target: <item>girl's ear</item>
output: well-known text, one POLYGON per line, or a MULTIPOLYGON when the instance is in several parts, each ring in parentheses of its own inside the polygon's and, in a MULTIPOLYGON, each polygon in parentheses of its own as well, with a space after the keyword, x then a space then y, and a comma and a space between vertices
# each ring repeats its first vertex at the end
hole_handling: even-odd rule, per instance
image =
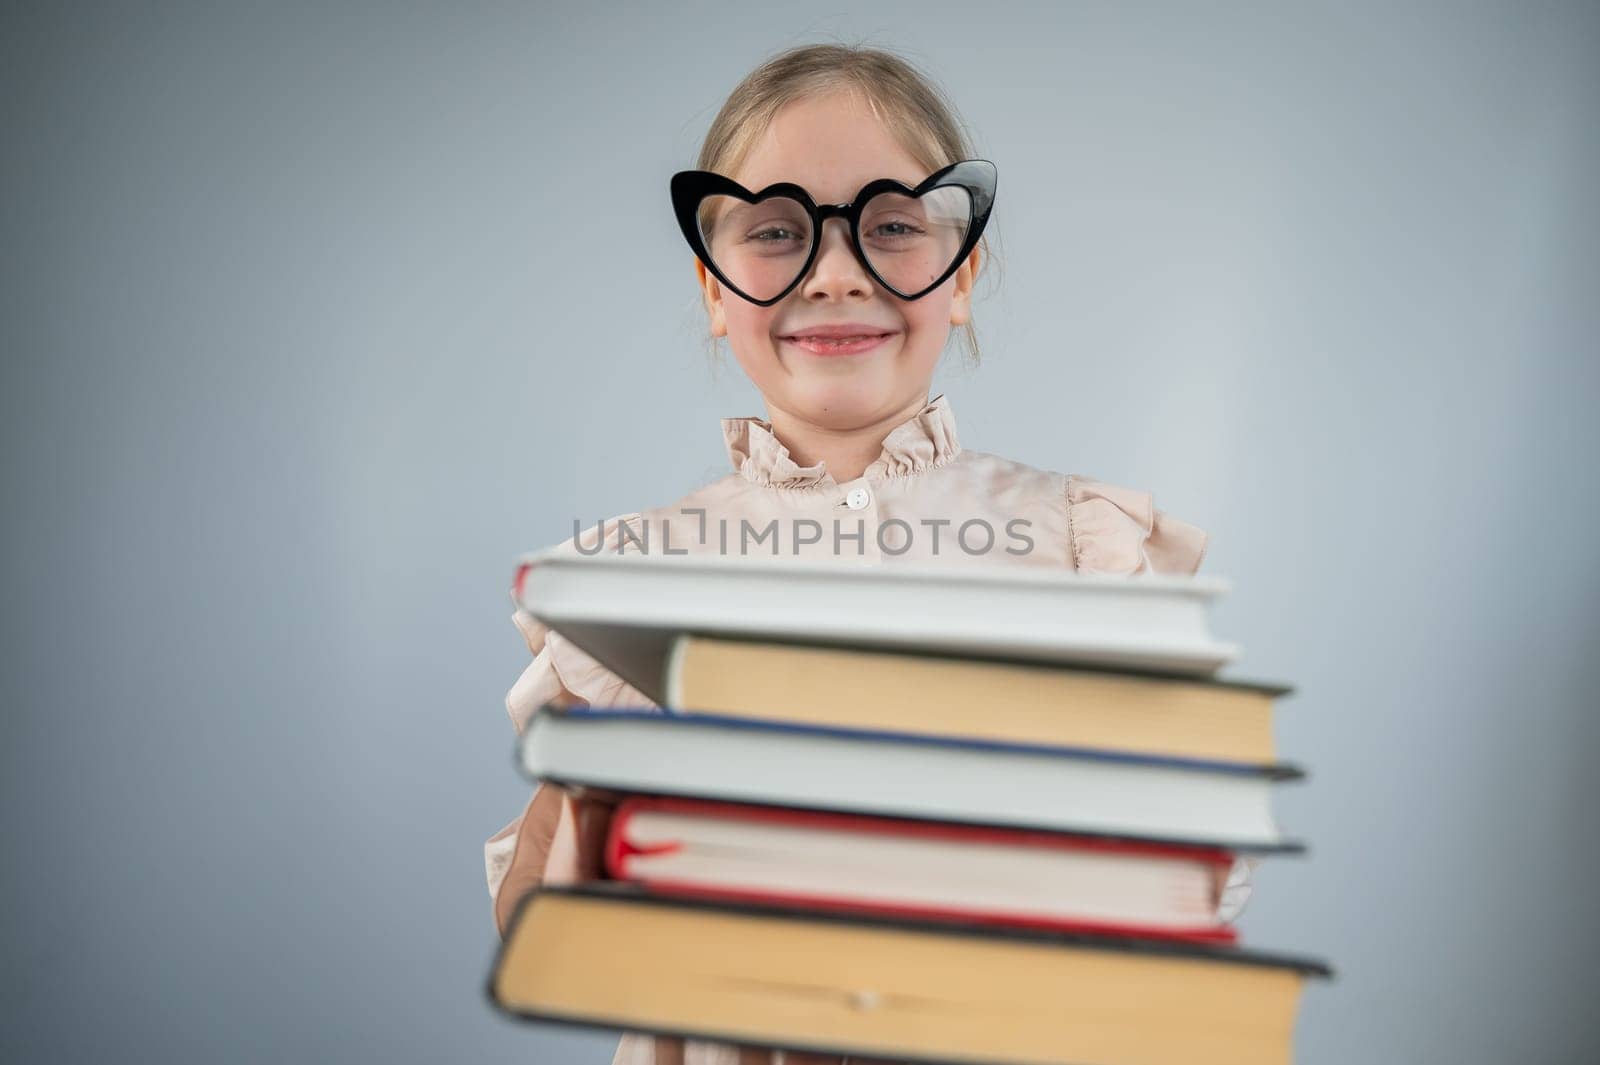
POLYGON ((975 246, 967 259, 953 276, 955 281, 952 299, 950 324, 954 326, 966 325, 971 320, 971 295, 981 263, 981 252, 979 247, 975 246))
POLYGON ((706 269, 703 263, 696 257, 695 266, 698 280, 702 288, 713 337, 723 337, 727 335, 722 292, 719 283, 706 269))

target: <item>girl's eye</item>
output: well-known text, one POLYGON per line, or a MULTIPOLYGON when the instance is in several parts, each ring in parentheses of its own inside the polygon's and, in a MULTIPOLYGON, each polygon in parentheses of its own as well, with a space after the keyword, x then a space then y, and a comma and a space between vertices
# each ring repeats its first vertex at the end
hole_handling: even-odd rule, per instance
POLYGON ((784 240, 800 240, 800 235, 794 231, 778 227, 770 227, 756 231, 750 235, 750 239, 760 242, 778 242, 784 240))
POLYGON ((924 231, 920 228, 910 223, 901 221, 887 221, 879 224, 873 228, 872 235, 876 237, 895 238, 905 238, 923 235, 924 231))

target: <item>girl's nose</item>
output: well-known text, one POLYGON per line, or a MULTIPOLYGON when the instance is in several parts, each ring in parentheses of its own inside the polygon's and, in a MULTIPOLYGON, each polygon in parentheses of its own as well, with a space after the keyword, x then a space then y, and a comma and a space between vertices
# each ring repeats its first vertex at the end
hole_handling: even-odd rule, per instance
POLYGON ((863 267, 853 248, 847 223, 844 219, 832 218, 823 223, 817 257, 801 286, 802 295, 808 299, 823 296, 832 298, 861 297, 870 296, 874 287, 872 280, 863 267))

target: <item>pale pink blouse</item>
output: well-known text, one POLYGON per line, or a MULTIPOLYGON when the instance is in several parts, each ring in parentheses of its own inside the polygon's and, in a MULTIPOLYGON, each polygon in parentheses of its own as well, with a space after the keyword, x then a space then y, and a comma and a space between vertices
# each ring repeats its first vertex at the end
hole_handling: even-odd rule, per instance
MULTIPOLYGON (((1194 574, 1204 558, 1208 537, 1201 529, 1157 510, 1148 492, 1041 469, 960 446, 950 401, 942 394, 887 435, 878 458, 856 479, 837 483, 823 465, 798 466, 765 420, 749 417, 723 419, 721 431, 733 471, 668 506, 616 516, 565 541, 555 549, 637 552, 711 552, 834 560, 847 565, 944 562, 957 565, 1031 565, 1082 572, 1194 574)), ((558 790, 540 786, 522 813, 485 842, 487 881, 497 925, 502 933, 518 899, 541 882, 575 879, 589 834, 578 830, 572 803, 558 790)), ((534 658, 507 694, 506 707, 519 734, 538 707, 548 701, 651 708, 656 704, 530 615, 520 610, 512 615, 534 658)), ((739 1065, 732 1047, 689 1041, 682 1065, 739 1065)), ((613 1065, 655 1065, 649 1037, 624 1036, 613 1065)))

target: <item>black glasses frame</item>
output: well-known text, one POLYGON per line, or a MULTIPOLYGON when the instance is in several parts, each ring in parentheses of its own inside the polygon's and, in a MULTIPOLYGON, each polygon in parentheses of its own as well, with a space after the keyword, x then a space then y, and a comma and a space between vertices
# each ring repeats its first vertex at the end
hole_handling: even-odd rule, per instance
POLYGON ((852 248, 859 262, 878 284, 904 301, 917 300, 939 286, 959 268, 983 234, 993 207, 997 182, 997 167, 986 159, 961 160, 937 171, 912 188, 892 178, 876 179, 861 188, 850 203, 819 205, 797 184, 782 181, 753 193, 731 179, 711 171, 690 170, 674 173, 670 184, 671 198, 680 229, 699 260, 720 282, 747 301, 760 306, 770 306, 787 296, 809 273, 818 255, 824 223, 832 217, 843 218, 848 225, 852 248), (910 295, 897 289, 881 276, 861 249, 859 226, 863 208, 874 197, 885 192, 895 192, 917 198, 937 187, 965 188, 972 204, 972 220, 962 246, 944 273, 925 288, 910 295), (736 286, 715 263, 704 244, 697 217, 702 202, 711 195, 726 195, 754 204, 770 198, 785 197, 799 202, 812 219, 811 244, 804 265, 783 291, 768 299, 757 299, 736 286))

